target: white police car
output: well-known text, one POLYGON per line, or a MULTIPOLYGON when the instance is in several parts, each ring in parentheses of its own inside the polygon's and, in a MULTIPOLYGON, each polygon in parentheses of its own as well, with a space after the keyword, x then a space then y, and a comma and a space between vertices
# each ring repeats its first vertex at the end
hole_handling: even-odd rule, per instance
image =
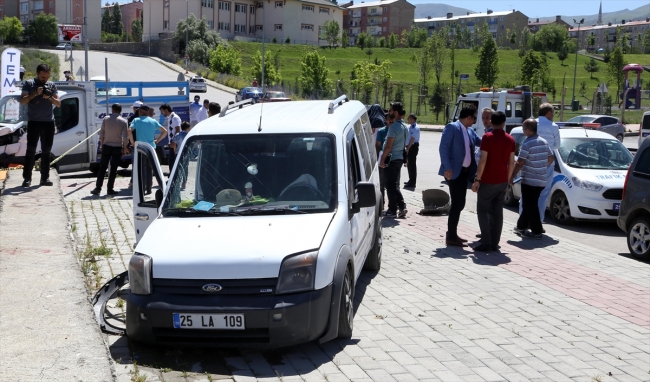
POLYGON ((198 75, 194 77, 189 81, 189 87, 190 91, 201 92, 207 92, 207 84, 205 80, 205 79, 198 75))
MULTIPOLYGON (((618 216, 626 174, 633 158, 629 151, 615 138, 604 132, 582 129, 560 129, 561 147, 555 151, 556 160, 553 184, 547 206, 554 221, 560 224, 573 224, 577 220, 615 220, 618 216)), ((521 127, 517 127, 510 132, 517 144, 517 153, 525 138, 521 127)), ((516 183, 510 195, 518 199, 521 194, 520 183, 516 183)))

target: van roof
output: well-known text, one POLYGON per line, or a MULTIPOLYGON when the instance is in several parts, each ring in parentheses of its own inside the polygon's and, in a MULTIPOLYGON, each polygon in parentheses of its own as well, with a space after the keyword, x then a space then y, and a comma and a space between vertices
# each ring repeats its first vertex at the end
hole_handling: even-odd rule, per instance
MULTIPOLYGON (((602 131, 594 130, 590 129, 576 128, 570 127, 572 128, 563 128, 559 129, 561 139, 562 138, 591 138, 612 139, 616 139, 615 137, 609 134, 602 131)), ((523 130, 521 126, 512 129, 510 134, 523 134, 523 130)))
POLYGON ((240 109, 238 107, 227 111, 223 117, 215 116, 202 121, 191 130, 190 135, 235 134, 282 133, 320 133, 327 132, 337 134, 342 133, 345 128, 361 111, 366 112, 365 106, 360 101, 350 101, 334 108, 333 113, 329 114, 328 110, 331 101, 326 100, 318 101, 301 101, 274 103, 259 103, 251 106, 245 105, 240 109), (261 122, 261 132, 257 131, 260 126, 260 114, 262 115, 261 122))

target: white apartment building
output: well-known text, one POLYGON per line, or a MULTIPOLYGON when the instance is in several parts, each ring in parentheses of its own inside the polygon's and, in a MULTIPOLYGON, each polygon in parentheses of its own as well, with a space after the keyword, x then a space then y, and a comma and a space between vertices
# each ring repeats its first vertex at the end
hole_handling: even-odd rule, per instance
POLYGON ((209 28, 218 32, 222 38, 249 41, 262 39, 262 31, 268 42, 275 38, 279 42, 289 38, 295 43, 316 45, 325 41, 318 41, 321 30, 326 21, 335 20, 343 27, 342 23, 344 10, 335 3, 327 0, 268 0, 264 1, 246 0, 144 0, 144 25, 143 42, 171 34, 180 20, 185 19, 189 14, 193 14, 199 19, 206 18, 209 28))

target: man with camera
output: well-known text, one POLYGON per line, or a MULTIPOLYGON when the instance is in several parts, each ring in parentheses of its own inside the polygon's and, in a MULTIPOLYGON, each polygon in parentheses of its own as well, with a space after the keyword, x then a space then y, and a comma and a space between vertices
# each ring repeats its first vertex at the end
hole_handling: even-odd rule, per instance
POLYGON ((32 171, 34 166, 36 149, 40 138, 41 146, 41 162, 40 169, 41 175, 40 186, 50 186, 54 184, 49 180, 50 154, 55 132, 53 106, 57 107, 61 106, 56 87, 50 80, 51 70, 48 64, 41 64, 36 67, 37 76, 32 80, 25 81, 22 90, 20 104, 28 104, 27 147, 23 172, 23 187, 31 187, 32 171))

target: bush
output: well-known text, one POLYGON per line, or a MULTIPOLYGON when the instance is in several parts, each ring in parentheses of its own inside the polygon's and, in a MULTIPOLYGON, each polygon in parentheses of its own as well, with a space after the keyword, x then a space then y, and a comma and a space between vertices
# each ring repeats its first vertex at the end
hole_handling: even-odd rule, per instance
POLYGON ((122 35, 114 34, 103 32, 101 34, 101 38, 102 42, 106 43, 110 43, 121 42, 122 40, 122 35))
POLYGON ((21 63, 26 70, 25 75, 25 79, 36 76, 36 68, 39 64, 44 63, 50 65, 52 76, 52 80, 57 80, 60 72, 60 64, 58 55, 39 50, 29 49, 21 49, 22 54, 21 57, 21 63))
POLYGON ((192 61, 200 63, 204 65, 209 65, 210 61, 210 50, 208 45, 204 41, 200 40, 191 40, 188 45, 188 52, 189 56, 192 61))

